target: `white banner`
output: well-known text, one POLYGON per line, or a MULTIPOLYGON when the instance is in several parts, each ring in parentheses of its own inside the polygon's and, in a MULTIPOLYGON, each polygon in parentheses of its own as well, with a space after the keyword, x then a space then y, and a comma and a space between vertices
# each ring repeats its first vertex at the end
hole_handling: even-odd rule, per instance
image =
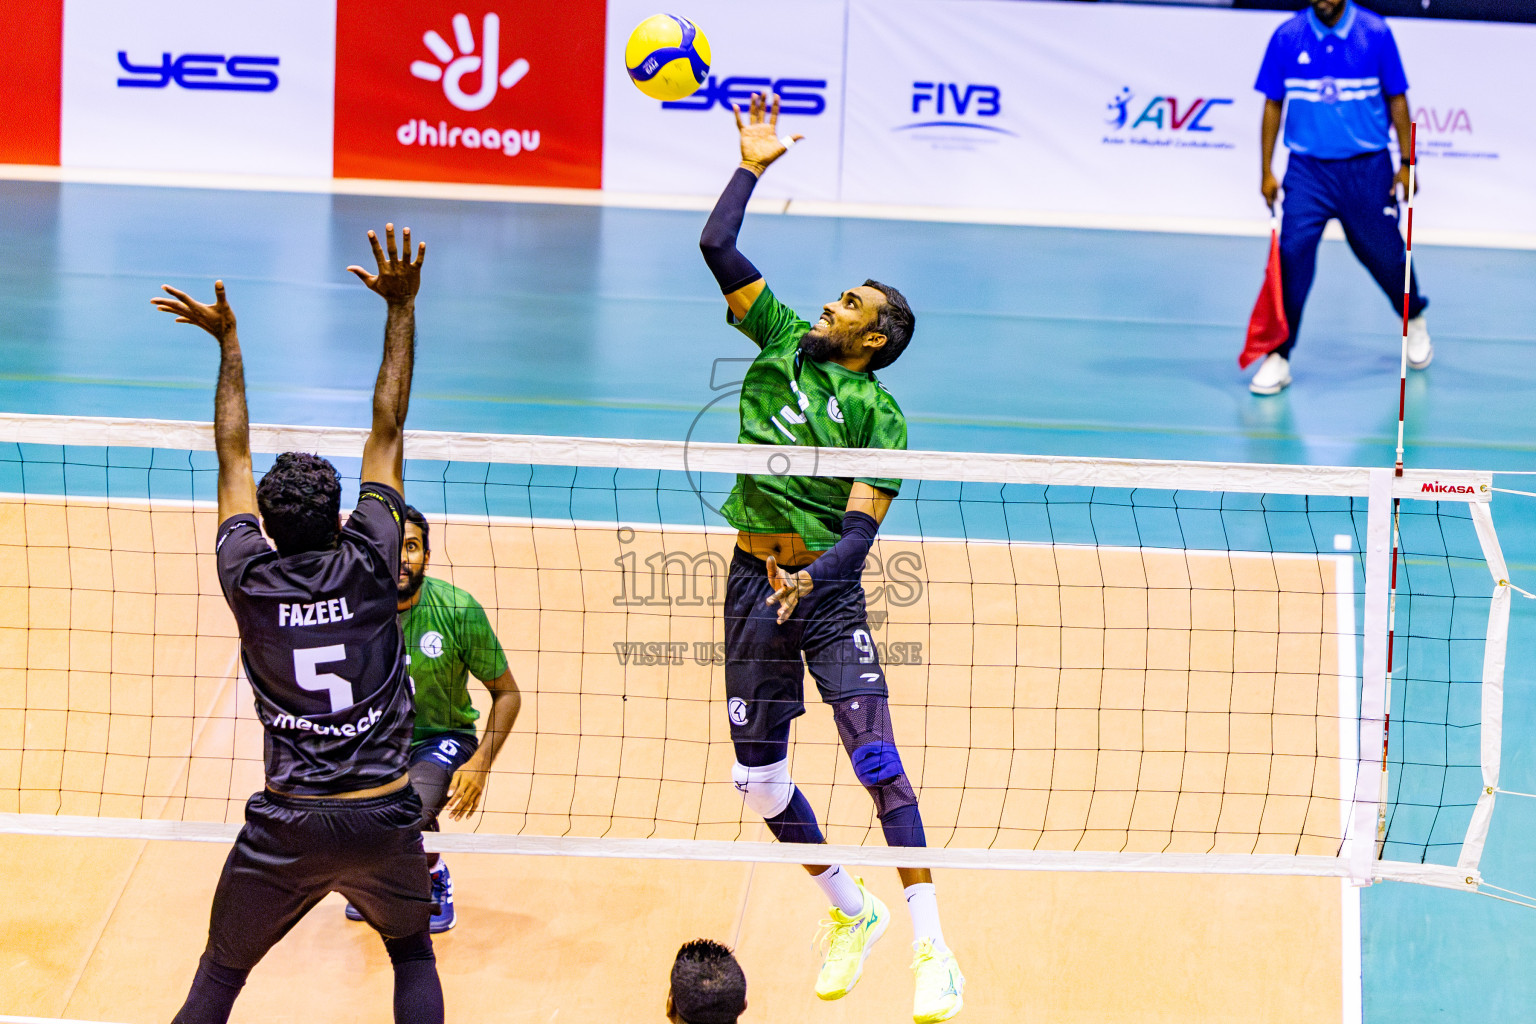
POLYGON ((1420 191, 1415 200, 1415 229, 1536 233, 1536 110, 1529 100, 1536 92, 1536 25, 1480 23, 1422 19, 1392 19, 1390 25, 1398 43, 1409 83, 1408 97, 1417 125, 1420 191))
MULTIPOLYGON (((1000 209, 1106 225, 1150 218, 1263 224, 1268 216, 1259 194, 1259 128, 1264 99, 1252 87, 1270 35, 1289 14, 1170 7, 979 0, 848 0, 846 107, 838 197, 842 202, 1000 209)), ((1411 19, 1392 19, 1410 82, 1409 99, 1419 126, 1422 190, 1416 224, 1430 231, 1536 232, 1536 197, 1526 169, 1536 163, 1536 110, 1524 99, 1536 92, 1536 26, 1411 19)), ((670 133, 652 153, 656 179, 663 178, 670 133)), ((1274 171, 1283 176, 1286 158, 1280 145, 1274 171)))
POLYGON ((62 84, 61 163, 67 166, 318 176, 331 175, 336 24, 335 0, 226 0, 214 9, 204 0, 66 0, 62 84))
POLYGON ((819 0, 778 0, 770 9, 733 0, 691 0, 685 13, 708 38, 712 62, 708 82, 692 98, 669 105, 645 97, 627 77, 624 60, 625 44, 635 25, 656 12, 655 0, 609 0, 604 123, 603 188, 614 191, 703 195, 717 194, 740 159, 731 103, 747 108, 751 92, 772 89, 782 97, 780 134, 802 134, 807 138, 766 175, 756 194, 763 197, 832 200, 838 198, 845 18, 844 4, 819 0))
POLYGON ((1268 38, 1284 15, 1111 4, 1021 3, 998 0, 938 3, 927 0, 851 0, 845 152, 871 154, 871 159, 843 161, 842 198, 848 201, 993 207, 1092 214, 1259 219, 1267 213, 1259 193, 1258 138, 1263 99, 1251 87, 1268 38))

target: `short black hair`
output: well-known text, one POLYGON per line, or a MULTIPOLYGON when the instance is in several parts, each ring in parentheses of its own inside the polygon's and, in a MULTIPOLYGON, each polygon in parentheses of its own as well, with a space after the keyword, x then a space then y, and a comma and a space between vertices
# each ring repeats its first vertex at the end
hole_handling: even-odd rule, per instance
POLYGON ((417 525, 422 535, 422 541, 424 550, 430 551, 430 540, 429 536, 430 530, 429 523, 423 514, 413 506, 407 505, 404 513, 405 523, 417 525))
POLYGON ((697 939, 683 945, 678 951, 671 973, 671 996, 674 1013, 687 1024, 735 1024, 745 1007, 746 995, 745 975, 730 949, 718 942, 707 939, 697 939))
POLYGON ((341 484, 339 473, 329 461, 316 455, 298 452, 280 454, 257 487, 257 503, 266 533, 274 542, 280 555, 290 555, 333 547, 338 533, 341 484))
POLYGON ((885 300, 871 329, 885 335, 887 340, 885 345, 875 351, 867 368, 871 371, 882 369, 895 362, 907 346, 915 329, 915 316, 904 296, 897 289, 872 279, 867 279, 864 284, 879 291, 885 296, 885 300))

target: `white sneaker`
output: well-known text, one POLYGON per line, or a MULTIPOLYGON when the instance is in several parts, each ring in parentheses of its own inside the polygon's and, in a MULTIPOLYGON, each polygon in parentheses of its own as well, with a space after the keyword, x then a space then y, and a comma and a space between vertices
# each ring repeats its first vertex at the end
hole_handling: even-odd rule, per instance
POLYGON ((1424 314, 1420 315, 1409 320, 1407 324, 1407 347, 1408 365, 1411 369, 1420 370, 1425 369, 1432 361, 1434 353, 1424 314))
POLYGON ((1291 384, 1292 380, 1287 359, 1278 353, 1271 353, 1263 361, 1250 382, 1250 391, 1257 395, 1270 395, 1277 394, 1291 384))

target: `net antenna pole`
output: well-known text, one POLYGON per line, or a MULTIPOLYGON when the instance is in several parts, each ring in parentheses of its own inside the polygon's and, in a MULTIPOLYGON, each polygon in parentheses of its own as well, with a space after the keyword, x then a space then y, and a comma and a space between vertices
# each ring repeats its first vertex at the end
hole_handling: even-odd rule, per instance
POLYGON ((1406 158, 1408 170, 1408 181, 1406 190, 1407 222, 1405 241, 1405 268, 1400 366, 1399 409, 1395 465, 1395 476, 1402 477, 1404 468, 1404 431, 1406 386, 1408 363, 1408 326, 1409 322, 1412 272, 1413 195, 1415 187, 1416 153, 1416 122, 1411 122, 1406 158))
MULTIPOLYGON (((1400 543, 1400 498, 1394 497, 1392 503, 1392 546, 1389 597, 1384 714, 1381 769, 1379 788, 1377 832, 1377 855, 1381 858, 1386 837, 1389 784, 1388 764, 1392 678, 1394 669, 1395 621, 1397 589, 1398 555, 1400 543)), ((1407 224, 1405 236, 1405 264, 1399 392, 1399 414, 1394 474, 1400 478, 1404 471, 1404 433, 1408 355, 1408 335, 1412 274, 1413 195, 1415 186, 1416 154, 1416 122, 1411 122, 1406 158, 1408 170, 1407 195, 1407 224)))

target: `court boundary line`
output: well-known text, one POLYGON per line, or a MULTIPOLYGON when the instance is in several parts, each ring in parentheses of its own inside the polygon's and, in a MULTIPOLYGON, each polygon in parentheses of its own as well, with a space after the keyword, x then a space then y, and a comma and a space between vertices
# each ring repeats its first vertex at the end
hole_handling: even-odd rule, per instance
POLYGON ((111 1022, 85 1021, 70 1018, 4 1015, 0 1015, 0 1024, 111 1024, 111 1022))
MULTIPOLYGON (((489 184, 75 167, 51 165, 0 164, 0 180, 70 184, 338 195, 692 212, 706 212, 714 206, 715 196, 489 184)), ((1258 238, 1268 234, 1268 218, 1247 219, 1126 214, 1015 208, 865 203, 848 201, 760 198, 749 203, 748 212, 774 215, 955 224, 1051 228, 1258 238)), ((1465 229, 1419 229, 1421 245, 1520 250, 1536 250, 1536 233, 1465 229)), ((1331 223, 1325 232, 1325 240, 1344 240, 1341 228, 1331 223)))

